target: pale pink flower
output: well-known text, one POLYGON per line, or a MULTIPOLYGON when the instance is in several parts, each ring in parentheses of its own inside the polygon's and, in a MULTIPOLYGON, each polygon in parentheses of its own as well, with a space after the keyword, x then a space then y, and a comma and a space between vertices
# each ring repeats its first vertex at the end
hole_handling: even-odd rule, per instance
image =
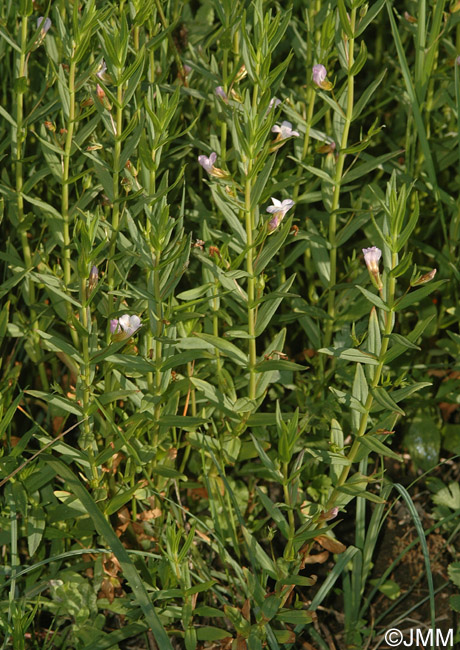
POLYGON ((208 173, 213 174, 214 164, 217 158, 217 154, 216 152, 212 152, 209 157, 202 155, 198 156, 198 162, 208 173))
POLYGON ((140 318, 136 315, 131 315, 125 314, 118 319, 114 319, 110 321, 110 329, 112 333, 116 335, 117 340, 121 341, 126 339, 133 335, 141 326, 140 318))
POLYGON ((379 261, 382 255, 382 251, 378 248, 374 246, 361 250, 363 250, 364 258, 367 267, 372 281, 375 287, 380 291, 383 287, 382 281, 380 276, 379 267, 379 261))
POLYGON ((42 16, 37 19, 37 28, 41 28, 41 32, 42 38, 48 32, 52 24, 51 20, 47 17, 46 19, 42 16))
POLYGON ((228 102, 228 98, 226 93, 225 92, 223 87, 221 86, 217 86, 214 91, 216 95, 216 96, 220 97, 226 104, 228 102))
POLYGON ((327 71, 324 65, 320 64, 314 64, 312 71, 312 78, 314 83, 319 87, 321 87, 327 76, 327 71))
POLYGON ((369 272, 374 273, 379 272, 379 261, 382 255, 382 251, 377 247, 373 246, 373 247, 362 249, 364 255, 364 259, 369 272))

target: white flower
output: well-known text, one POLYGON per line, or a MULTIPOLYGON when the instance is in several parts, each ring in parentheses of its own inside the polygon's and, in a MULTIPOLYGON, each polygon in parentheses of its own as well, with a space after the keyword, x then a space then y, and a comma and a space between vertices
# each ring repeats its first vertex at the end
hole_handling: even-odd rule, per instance
POLYGON ((370 272, 374 274, 379 273, 379 261, 382 255, 382 251, 377 247, 373 246, 373 247, 362 249, 364 255, 364 259, 367 267, 370 272))
POLYGON ((110 328, 112 333, 116 334, 116 339, 119 341, 125 340, 131 336, 141 327, 141 323, 140 318, 136 315, 131 315, 126 314, 117 319, 112 319, 110 322, 110 328))
POLYGON ((201 166, 209 173, 212 174, 214 169, 214 164, 217 158, 217 154, 216 152, 212 152, 209 157, 209 159, 207 156, 203 155, 198 156, 198 161, 201 166))
POLYGON ((103 58, 97 73, 96 74, 97 77, 103 80, 104 80, 106 71, 107 71, 107 66, 104 60, 103 58))
POLYGON ((281 100, 276 97, 274 97, 270 100, 268 108, 269 112, 274 106, 275 110, 281 103, 281 100))
POLYGON ((320 64, 313 65, 312 73, 312 77, 313 81, 318 87, 322 87, 325 80, 327 76, 327 71, 324 65, 320 64))
POLYGON ((362 249, 364 255, 364 259, 368 270, 370 275, 371 280, 375 287, 380 291, 382 290, 383 286, 379 270, 379 261, 382 255, 382 251, 378 248, 374 246, 370 247, 371 248, 362 249))
POLYGON ((266 211, 274 215, 268 224, 268 230, 271 232, 275 230, 279 225, 287 212, 294 206, 295 202, 291 199, 286 199, 280 202, 278 199, 271 197, 273 205, 268 207, 266 211))
POLYGON ((292 130, 292 124, 288 121, 283 121, 280 126, 275 124, 272 128, 272 132, 279 133, 278 139, 283 140, 293 136, 299 136, 300 134, 296 131, 292 130))

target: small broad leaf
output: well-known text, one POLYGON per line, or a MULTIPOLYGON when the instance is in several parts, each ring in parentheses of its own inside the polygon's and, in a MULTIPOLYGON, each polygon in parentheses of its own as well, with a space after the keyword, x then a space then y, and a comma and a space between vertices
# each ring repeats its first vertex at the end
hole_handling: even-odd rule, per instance
POLYGON ((460 509, 460 485, 456 482, 451 482, 449 485, 439 490, 433 497, 433 502, 438 505, 449 507, 450 509, 455 510, 460 509))
POLYGON ((449 577, 452 581, 457 587, 460 587, 460 562, 456 561, 448 565, 448 569, 447 570, 449 577))

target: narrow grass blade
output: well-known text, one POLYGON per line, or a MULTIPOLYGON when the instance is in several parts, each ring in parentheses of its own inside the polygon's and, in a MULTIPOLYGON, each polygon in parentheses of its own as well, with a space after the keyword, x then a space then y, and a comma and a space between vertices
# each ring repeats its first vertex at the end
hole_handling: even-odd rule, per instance
POLYGON ((398 483, 393 485, 402 496, 408 508, 415 525, 420 541, 426 569, 430 601, 430 608, 431 624, 433 631, 435 628, 436 613, 435 610, 435 602, 434 587, 430 561, 429 553, 424 530, 418 513, 412 500, 405 487, 398 483))

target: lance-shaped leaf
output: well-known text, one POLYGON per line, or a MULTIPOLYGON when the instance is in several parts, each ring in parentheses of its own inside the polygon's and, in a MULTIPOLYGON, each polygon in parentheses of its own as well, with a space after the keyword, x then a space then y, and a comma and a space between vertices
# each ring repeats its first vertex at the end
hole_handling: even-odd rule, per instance
POLYGON ((287 294, 294 280, 295 276, 293 274, 290 278, 280 285, 276 292, 276 297, 271 298, 269 294, 265 301, 259 309, 256 322, 255 331, 255 336, 260 336, 268 325, 284 297, 282 294, 287 294))
POLYGON ((195 336, 209 343, 214 347, 232 359, 239 365, 247 368, 248 362, 248 356, 234 344, 227 340, 213 335, 201 332, 203 333, 195 333, 195 336))
POLYGON ((328 347, 326 348, 321 348, 318 352, 326 354, 342 359, 352 361, 359 363, 374 365, 378 365, 378 360, 372 355, 355 348, 338 348, 328 347))

